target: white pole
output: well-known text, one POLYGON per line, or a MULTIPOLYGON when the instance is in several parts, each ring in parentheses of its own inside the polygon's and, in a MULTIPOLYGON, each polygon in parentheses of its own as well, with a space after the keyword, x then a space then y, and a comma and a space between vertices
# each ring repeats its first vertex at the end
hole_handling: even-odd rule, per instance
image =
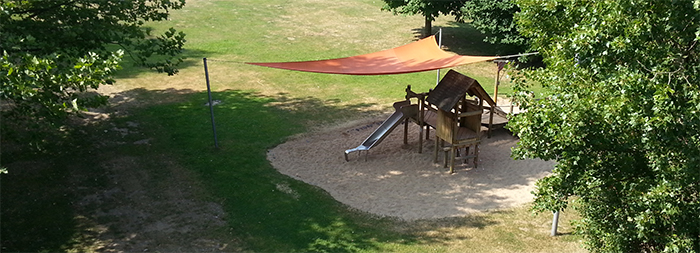
MULTIPOLYGON (((438 45, 440 49, 442 45, 442 28, 440 28, 438 34, 439 32, 438 41, 438 45)), ((439 82, 440 80, 440 69, 437 69, 437 75, 436 86, 439 82)))
POLYGON ((558 211, 554 212, 552 227, 550 236, 555 236, 557 235, 557 231, 559 215, 559 211, 558 211))

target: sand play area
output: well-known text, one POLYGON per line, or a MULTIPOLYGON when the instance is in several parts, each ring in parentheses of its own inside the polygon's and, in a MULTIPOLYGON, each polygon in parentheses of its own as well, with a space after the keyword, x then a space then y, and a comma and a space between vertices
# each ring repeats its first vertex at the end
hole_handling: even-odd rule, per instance
POLYGON ((424 142, 423 153, 418 153, 418 126, 409 122, 408 145, 403 145, 403 125, 399 125, 384 141, 370 150, 365 162, 365 151, 360 155, 356 152, 349 154, 349 163, 344 160, 344 151, 357 146, 378 127, 385 118, 375 118, 370 120, 358 121, 297 136, 268 151, 268 158, 273 166, 282 173, 326 190, 337 200, 354 208, 374 214, 412 220, 463 216, 471 213, 522 205, 532 201, 535 181, 551 173, 554 163, 540 160, 513 160, 510 156, 512 147, 516 145, 518 140, 505 130, 495 130, 491 138, 483 135, 480 147, 478 168, 474 168, 472 163, 460 164, 452 175, 440 164, 433 164, 434 130, 430 135, 430 140, 424 142))

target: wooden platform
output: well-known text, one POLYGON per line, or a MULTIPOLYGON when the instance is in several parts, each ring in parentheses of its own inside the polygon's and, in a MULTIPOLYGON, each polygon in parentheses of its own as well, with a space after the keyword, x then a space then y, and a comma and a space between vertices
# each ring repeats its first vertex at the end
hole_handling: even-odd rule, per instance
MULTIPOLYGON (((497 126, 501 127, 505 126, 508 122, 508 119, 497 114, 493 114, 493 120, 492 124, 495 128, 497 126)), ((481 122, 482 126, 489 126, 490 114, 486 109, 482 115, 481 122)))
MULTIPOLYGON (((434 129, 436 125, 437 113, 431 110, 426 110, 424 113, 424 124, 434 129)), ((494 114, 493 118, 492 129, 502 128, 508 123, 508 119, 497 114, 494 114)), ((481 125, 488 128, 489 124, 489 118, 490 112, 484 109, 481 119, 481 125)), ((411 117, 411 120, 417 124, 418 120, 417 115, 413 116, 415 117, 411 117)))
POLYGON ((504 128, 507 123, 508 123, 508 119, 503 115, 502 111, 498 113, 494 113, 493 116, 492 124, 491 125, 489 124, 490 120, 490 112, 486 110, 485 110, 481 118, 481 124, 482 126, 487 128, 487 135, 490 139, 491 135, 491 131, 494 130, 501 128, 504 128))

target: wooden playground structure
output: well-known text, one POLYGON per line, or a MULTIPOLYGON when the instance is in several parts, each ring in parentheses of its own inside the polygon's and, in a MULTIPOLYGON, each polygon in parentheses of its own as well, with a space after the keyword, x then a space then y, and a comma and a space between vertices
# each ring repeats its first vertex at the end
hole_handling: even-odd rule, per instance
POLYGON ((436 142, 434 152, 434 162, 438 163, 440 151, 444 153, 444 167, 450 167, 450 173, 454 173, 455 161, 473 161, 474 167, 478 167, 478 150, 482 135, 482 125, 487 128, 487 133, 489 137, 492 129, 501 127, 507 123, 506 113, 499 109, 495 102, 475 79, 468 77, 451 69, 441 80, 435 88, 425 93, 414 93, 408 85, 406 89, 406 98, 409 102, 413 98, 417 99, 417 104, 413 105, 418 107, 417 112, 406 117, 404 127, 404 143, 407 144, 407 135, 408 121, 412 121, 420 127, 418 152, 422 152, 424 131, 425 139, 429 138, 430 128, 435 129, 436 142))
POLYGON ((423 144, 423 139, 429 139, 430 129, 434 129, 436 138, 434 153, 434 162, 439 163, 440 152, 444 153, 444 167, 450 167, 450 173, 454 173, 455 161, 473 161, 474 167, 478 166, 478 156, 482 135, 482 127, 486 127, 489 138, 492 130, 504 126, 507 122, 507 114, 497 107, 495 102, 475 79, 468 77, 451 69, 441 80, 435 88, 425 93, 416 93, 412 91, 410 85, 406 88, 405 100, 394 103, 395 112, 386 120, 359 146, 345 151, 345 159, 348 160, 348 153, 358 151, 367 151, 379 143, 400 124, 404 123, 404 144, 408 144, 408 130, 409 122, 413 122, 420 127, 419 133, 418 152, 422 154, 423 144))

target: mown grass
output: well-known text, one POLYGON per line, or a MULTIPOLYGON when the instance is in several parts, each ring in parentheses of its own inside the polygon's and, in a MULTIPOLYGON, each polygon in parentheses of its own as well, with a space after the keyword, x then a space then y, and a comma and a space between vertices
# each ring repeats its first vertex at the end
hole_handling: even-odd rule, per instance
MULTIPOLYGON (((123 117, 86 127, 68 138, 74 145, 55 148, 44 154, 25 154, 3 151, 3 164, 10 164, 11 174, 2 176, 2 233, 3 251, 67 251, 90 247, 91 240, 79 240, 91 230, 76 220, 79 215, 70 203, 79 200, 84 192, 72 188, 106 182, 104 173, 95 160, 107 156, 132 156, 143 160, 162 155, 173 157, 173 162, 191 171, 207 190, 207 197, 222 205, 226 213, 227 228, 213 232, 240 242, 243 249, 260 252, 578 252, 578 237, 570 234, 571 228, 566 221, 576 215, 564 211, 560 230, 566 234, 559 237, 548 237, 551 219, 549 215, 531 216, 527 206, 458 218, 406 222, 358 212, 336 201, 323 190, 280 174, 266 161, 266 151, 289 137, 321 125, 383 113, 395 101, 403 99, 405 85, 411 85, 415 91, 426 91, 435 85, 436 72, 386 76, 348 76, 305 73, 263 68, 242 64, 251 61, 289 61, 334 58, 387 49, 414 41, 422 21, 421 17, 405 17, 379 11, 382 2, 368 0, 338 1, 315 0, 223 1, 189 1, 185 9, 173 12, 171 22, 151 25, 156 29, 173 26, 187 33, 187 60, 177 77, 167 77, 127 66, 120 74, 116 87, 105 87, 101 91, 123 98, 119 104, 123 117), (108 151, 96 149, 90 142, 103 137, 100 133, 109 128, 109 123, 139 122, 142 135, 153 139, 148 147, 125 146, 108 151), (214 149, 206 99, 202 57, 207 57, 214 98, 223 102, 215 108, 220 149, 214 149), (27 194, 44 194, 42 198, 26 198, 27 194), (287 187, 295 194, 280 190, 280 185, 287 187)), ((448 18, 439 18, 434 26, 444 28, 446 48, 462 54, 502 54, 500 50, 482 42, 478 33, 463 24, 456 24, 448 18)), ((491 92, 495 69, 491 62, 456 68, 461 72, 476 78, 491 92)), ((154 181, 164 177, 157 164, 141 164, 154 181)), ((501 89, 501 94, 510 92, 505 84, 501 89)))
MULTIPOLYGON (((208 108, 203 105, 207 94, 199 93, 191 95, 185 103, 159 105, 136 111, 129 119, 144 123, 144 128, 157 140, 152 147, 153 152, 171 154, 189 169, 195 171, 217 200, 227 210, 227 221, 233 235, 242 239, 247 249, 257 252, 463 252, 576 252, 578 237, 569 235, 554 238, 548 236, 551 215, 532 216, 527 206, 458 218, 406 222, 356 211, 336 201, 323 190, 278 173, 266 160, 266 151, 289 136, 304 131, 306 122, 324 115, 353 112, 358 114, 362 107, 328 106, 321 100, 314 98, 269 97, 252 91, 229 90, 214 93, 222 103, 215 108, 220 149, 215 149, 208 119, 208 108), (286 186, 292 192, 280 190, 280 185, 286 186)), ((564 221, 559 232, 570 233, 572 228, 564 221)), ((561 220, 565 221, 573 215, 566 211, 561 220)), ((143 156, 156 155, 149 152, 143 156)))
MULTIPOLYGON (((153 89, 180 88, 203 89, 202 58, 208 57, 213 89, 255 89, 266 94, 287 93, 300 98, 312 94, 316 97, 348 104, 366 103, 377 104, 372 109, 389 108, 392 102, 403 98, 405 85, 412 85, 416 91, 426 91, 435 85, 435 71, 400 75, 382 76, 352 76, 306 73, 265 68, 243 64, 250 62, 315 60, 349 56, 387 49, 406 44, 416 40, 423 19, 417 16, 395 16, 379 10, 381 6, 380 2, 366 0, 334 2, 298 0, 294 1, 273 0, 262 3, 255 1, 191 1, 184 10, 174 12, 170 22, 152 25, 160 30, 171 25, 187 33, 186 65, 176 79, 130 69, 123 71, 119 86, 128 88, 145 87, 153 89), (145 86, 142 80, 149 80, 145 86)), ((455 23, 451 17, 440 17, 434 24, 436 33, 439 28, 443 28, 444 48, 460 54, 485 55, 507 54, 506 48, 498 48, 482 41, 483 36, 466 24, 455 23)), ((454 68, 480 81, 487 91, 494 91, 495 63, 481 63, 454 68)), ((509 94, 509 84, 504 77, 499 94, 509 94)))
POLYGON ((261 252, 284 251, 321 252, 325 251, 340 252, 354 252, 359 250, 376 248, 379 243, 374 241, 394 241, 402 239, 396 235, 382 233, 379 227, 359 223, 365 215, 350 211, 321 190, 277 173, 266 160, 266 150, 290 135, 301 132, 304 128, 300 118, 315 117, 316 112, 285 110, 278 108, 300 104, 317 106, 330 113, 341 109, 323 106, 321 101, 311 98, 282 101, 251 92, 239 91, 223 91, 215 94, 223 103, 216 108, 218 122, 220 149, 212 149, 211 129, 201 123, 206 117, 208 108, 201 105, 203 97, 199 95, 190 103, 182 104, 175 112, 170 105, 150 108, 139 115, 144 120, 163 123, 152 126, 162 130, 158 140, 173 140, 163 142, 161 148, 178 155, 189 168, 197 172, 229 213, 228 222, 234 234, 242 237, 250 249, 261 252), (296 193, 293 197, 278 189, 278 185, 286 185, 296 193), (171 124, 180 125, 175 129, 164 129, 171 124), (205 117, 196 118, 192 115, 201 115, 205 117), (277 106, 270 105, 278 102, 277 106))

